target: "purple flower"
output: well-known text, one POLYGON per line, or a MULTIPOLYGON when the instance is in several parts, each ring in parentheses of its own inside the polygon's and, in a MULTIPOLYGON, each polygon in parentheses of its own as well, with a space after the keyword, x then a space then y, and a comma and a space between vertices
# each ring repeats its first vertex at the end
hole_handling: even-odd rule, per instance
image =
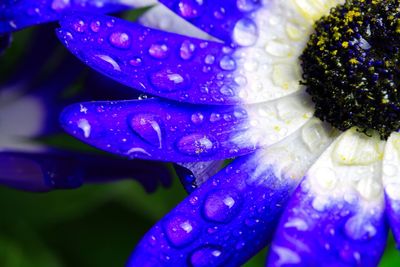
POLYGON ((145 14, 141 24, 99 14, 75 12, 64 16, 57 31, 58 38, 73 54, 93 69, 123 84, 157 97, 141 100, 84 102, 66 107, 61 116, 61 124, 68 133, 97 148, 123 157, 173 162, 192 170, 180 169, 188 179, 189 186, 199 187, 150 230, 138 245, 128 261, 128 266, 239 266, 265 246, 271 244, 267 266, 376 266, 384 250, 390 225, 396 240, 400 240, 398 224, 400 183, 398 179, 400 134, 394 132, 386 142, 374 134, 368 136, 352 128, 342 133, 313 116, 314 106, 303 85, 299 59, 313 30, 314 23, 342 1, 308 1, 294 0, 280 1, 234 0, 230 1, 162 0, 164 6, 158 5, 145 14), (221 160, 236 158, 231 164, 216 173, 221 160), (198 28, 194 31, 182 18, 198 28), (171 15, 165 6, 180 16, 171 15))

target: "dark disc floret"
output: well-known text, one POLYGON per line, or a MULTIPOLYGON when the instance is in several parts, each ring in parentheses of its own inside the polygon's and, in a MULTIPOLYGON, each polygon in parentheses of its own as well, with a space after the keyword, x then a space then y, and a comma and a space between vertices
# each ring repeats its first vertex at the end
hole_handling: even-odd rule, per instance
POLYGON ((355 126, 361 131, 367 134, 371 130, 378 131, 382 139, 387 139, 391 132, 400 130, 400 93, 398 89, 400 84, 400 0, 348 0, 344 4, 331 9, 330 14, 321 18, 315 25, 315 31, 311 36, 300 58, 303 71, 303 83, 315 104, 315 116, 341 130, 345 130, 355 126))

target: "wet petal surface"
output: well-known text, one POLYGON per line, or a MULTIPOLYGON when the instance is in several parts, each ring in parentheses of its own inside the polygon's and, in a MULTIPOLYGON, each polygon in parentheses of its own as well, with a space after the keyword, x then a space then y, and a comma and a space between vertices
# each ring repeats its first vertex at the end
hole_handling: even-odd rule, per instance
POLYGON ((158 186, 160 182, 164 185, 170 185, 170 175, 166 166, 154 162, 150 163, 141 161, 136 161, 100 156, 54 152, 31 153, 21 152, 10 152, 2 151, 0 154, 0 184, 6 186, 17 189, 34 192, 45 192, 58 189, 74 189, 81 186, 84 183, 110 182, 122 179, 127 179, 132 176, 142 184, 148 192, 154 191, 158 186))
POLYGON ((73 11, 81 12, 106 13, 122 11, 130 8, 122 3, 126 1, 112 0, 79 0, 75 1, 65 0, 21 0, 19 1, 3 1, 0 5, 0 9, 2 12, 0 15, 0 34, 17 31, 27 27, 59 20, 63 14, 73 11))
POLYGON ((292 97, 269 103, 252 106, 202 106, 186 105, 154 99, 130 101, 104 102, 96 102, 73 105, 66 109, 61 116, 62 125, 67 132, 89 144, 106 151, 123 156, 166 161, 182 162, 205 161, 223 159, 245 154, 253 151, 258 147, 270 145, 275 143, 292 133, 306 122, 311 114, 311 109, 307 102, 301 102, 302 98, 299 94, 292 97), (263 122, 264 118, 259 116, 260 112, 268 117, 268 122, 263 122))
POLYGON ((316 158, 332 140, 331 132, 319 123, 310 122, 294 134, 281 142, 266 149, 261 149, 254 153, 236 160, 230 165, 208 180, 199 188, 192 193, 170 213, 151 229, 141 242, 129 260, 128 266, 141 266, 239 266, 269 242, 280 214, 289 196, 307 169, 316 158), (319 133, 320 141, 316 146, 310 149, 304 140, 311 136, 311 132, 319 133))
POLYGON ((383 161, 383 169, 382 173, 383 183, 385 193, 386 205, 386 215, 388 219, 393 235, 398 247, 400 243, 400 179, 399 175, 400 159, 400 135, 397 133, 393 133, 388 140, 385 149, 385 153, 383 161))
POLYGON ((377 138, 370 138, 352 129, 343 134, 330 146, 310 169, 301 185, 297 188, 284 213, 278 227, 271 249, 268 266, 313 266, 317 264, 321 266, 374 266, 378 264, 386 244, 387 232, 384 215, 384 206, 383 191, 380 180, 381 164, 384 143, 377 138))

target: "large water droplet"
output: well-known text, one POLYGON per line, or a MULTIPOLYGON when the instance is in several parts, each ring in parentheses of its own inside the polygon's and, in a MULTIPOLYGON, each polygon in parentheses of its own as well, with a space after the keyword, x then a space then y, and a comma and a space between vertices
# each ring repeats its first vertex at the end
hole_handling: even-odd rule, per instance
POLYGON ((227 223, 233 219, 238 213, 240 208, 241 200, 240 196, 233 190, 228 190, 220 190, 209 193, 205 200, 203 208, 203 213, 206 218, 211 221, 223 223, 227 223))
POLYGON ((198 133, 187 135, 181 138, 177 143, 177 147, 180 152, 192 156, 204 156, 213 154, 217 151, 219 144, 215 138, 209 135, 202 134, 198 133))
POLYGON ((167 57, 168 55, 169 49, 167 45, 165 44, 154 44, 150 46, 149 50, 149 54, 153 57, 157 59, 163 59, 167 57))
POLYGON ((187 60, 191 59, 193 55, 196 48, 195 44, 194 44, 190 41, 189 40, 185 40, 181 45, 180 50, 180 55, 182 59, 187 60))
POLYGON ((233 32, 233 39, 238 45, 243 46, 250 46, 252 45, 257 41, 258 37, 258 32, 257 27, 254 22, 250 19, 245 18, 240 20, 235 24, 235 26, 233 32))
POLYGON ((167 217, 163 223, 163 228, 166 235, 171 244, 178 247, 186 245, 194 241, 200 232, 200 230, 196 222, 188 216, 182 215, 176 215, 171 217, 167 217))
POLYGON ((181 0, 178 5, 178 13, 183 17, 187 19, 195 18, 200 16, 202 14, 203 10, 203 1, 201 0, 181 0))
POLYGON ((161 91, 172 92, 180 90, 184 90, 188 88, 190 84, 190 80, 188 76, 178 71, 168 68, 155 72, 150 74, 150 80, 151 84, 161 91))
POLYGON ((222 250, 219 246, 207 245, 199 248, 193 251, 189 256, 188 263, 189 261, 190 266, 195 267, 201 267, 218 266, 222 266, 226 258, 225 258, 222 250))
POLYGON ((131 44, 130 38, 128 34, 123 32, 115 32, 110 35, 109 40, 112 45, 117 48, 126 49, 130 47, 130 42, 131 44))
POLYGON ((142 114, 137 114, 131 117, 129 121, 129 124, 132 130, 141 138, 149 144, 156 147, 162 148, 162 127, 161 120, 159 117, 152 114, 144 113, 140 113, 142 114))

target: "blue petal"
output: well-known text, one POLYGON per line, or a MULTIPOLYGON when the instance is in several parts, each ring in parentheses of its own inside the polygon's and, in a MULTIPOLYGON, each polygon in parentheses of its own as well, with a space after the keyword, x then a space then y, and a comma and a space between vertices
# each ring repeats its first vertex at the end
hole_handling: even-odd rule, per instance
POLYGON ((127 157, 135 157, 155 160, 181 162, 204 161, 227 158, 248 153, 256 149, 256 144, 249 139, 236 142, 235 136, 246 133, 248 128, 246 111, 238 107, 192 106, 179 104, 153 99, 142 100, 107 102, 92 102, 73 105, 64 110, 61 116, 61 124, 67 132, 87 143, 106 151, 127 157))
POLYGON ((148 192, 154 191, 160 183, 165 186, 169 185, 171 181, 171 176, 166 166, 155 162, 151 163, 140 161, 135 161, 104 156, 96 156, 88 154, 76 154, 56 152, 24 153, 26 152, 0 152, 0 184, 16 189, 34 192, 45 192, 58 189, 75 189, 85 183, 111 182, 132 177, 141 183, 148 192))
POLYGON ((232 33, 235 26, 239 20, 243 20, 250 16, 251 13, 261 7, 261 1, 257 0, 236 0, 214 1, 179 0, 161 0, 160 2, 182 17, 206 32, 217 38, 218 38, 228 43, 232 43, 232 33))
POLYGON ((138 246, 126 266, 238 266, 243 263, 269 242, 279 216, 294 185, 291 180, 280 179, 275 176, 272 166, 267 166, 256 174, 260 158, 258 153, 236 160, 229 166, 207 181, 180 204, 151 229, 138 246))
POLYGON ((353 129, 345 133, 325 151, 315 164, 311 167, 302 183, 296 190, 282 216, 271 247, 268 266, 377 266, 385 248, 388 231, 384 214, 384 204, 383 191, 380 184, 381 166, 380 156, 382 152, 383 142, 367 137, 353 129), (370 157, 366 157, 368 151, 371 152, 370 157), (374 154, 376 148, 378 153, 374 154))
POLYGON ((46 23, 58 20, 64 14, 71 11, 82 11, 98 13, 109 13, 121 11, 128 9, 128 6, 122 4, 120 3, 125 1, 111 0, 81 0, 75 1, 53 0, 21 0, 17 1, 6 1, 0 4, 0 35, 6 33, 20 30, 24 28, 44 23, 46 23))
POLYGON ((151 29, 135 23, 100 15, 79 14, 66 16, 61 22, 61 28, 57 31, 58 36, 65 46, 75 55, 91 67, 123 84, 154 95, 186 102, 209 104, 231 104, 240 102, 240 97, 236 94, 236 90, 239 86, 233 74, 236 64, 235 60, 230 56, 234 51, 220 43, 201 40, 151 29))

